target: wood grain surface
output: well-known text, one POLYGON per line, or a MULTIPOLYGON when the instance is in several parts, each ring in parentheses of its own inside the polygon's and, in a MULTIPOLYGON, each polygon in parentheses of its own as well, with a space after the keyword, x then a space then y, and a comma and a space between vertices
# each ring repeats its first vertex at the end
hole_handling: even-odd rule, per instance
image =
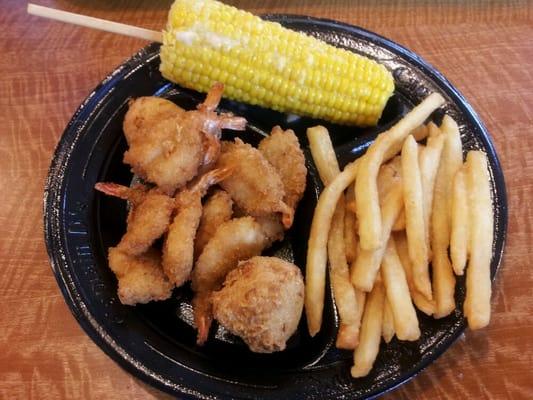
MULTIPOLYGON (((0 6, 0 269, 0 399, 46 398, 141 399, 167 397, 127 374, 100 350, 82 331, 68 310, 50 269, 43 239, 42 214, 43 185, 52 154, 63 130, 78 105, 104 76, 146 43, 139 40, 67 25, 25 15, 25 1, 2 0, 0 6)), ((228 2, 256 13, 295 13, 340 20, 374 31, 410 48, 439 69, 469 100, 484 121, 495 143, 505 174, 509 199, 509 224, 505 257, 494 287, 492 323, 488 328, 477 332, 468 332, 440 358, 411 381, 385 397, 389 399, 507 398, 524 399, 533 397, 533 278, 533 17, 533 3, 525 1, 442 1, 437 3, 429 0, 294 0, 236 0, 228 2)), ((169 1, 39 0, 40 4, 155 29, 164 26, 169 1)))

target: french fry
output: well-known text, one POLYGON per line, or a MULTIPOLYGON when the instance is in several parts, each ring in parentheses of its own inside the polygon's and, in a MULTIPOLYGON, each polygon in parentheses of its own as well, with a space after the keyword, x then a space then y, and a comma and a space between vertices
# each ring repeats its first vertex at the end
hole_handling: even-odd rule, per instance
MULTIPOLYGON (((313 337, 321 328, 325 291, 325 279, 328 251, 329 233, 339 201, 343 196, 344 191, 356 176, 359 162, 356 161, 347 165, 345 169, 327 184, 320 196, 314 213, 308 245, 306 272, 305 305, 309 333, 313 337)), ((341 305, 347 297, 355 309, 355 295, 353 289, 347 290, 350 285, 348 267, 341 262, 337 263, 337 257, 340 259, 345 258, 344 247, 344 218, 342 214, 339 225, 336 224, 335 232, 340 232, 340 237, 335 244, 332 240, 329 254, 333 252, 335 260, 330 267, 334 272, 332 276, 333 291, 339 311, 349 309, 341 305), (347 284, 339 286, 338 281, 343 281, 347 284)), ((322 170, 323 179, 327 182, 333 175, 331 166, 337 163, 336 157, 331 152, 332 148, 328 132, 321 126, 316 129, 308 129, 308 135, 311 149, 317 168, 322 170)), ((348 319, 349 324, 353 321, 352 317, 348 319)))
POLYGON ((373 250, 363 249, 359 246, 358 255, 355 262, 352 266, 351 275, 351 282, 357 289, 368 292, 371 291, 377 276, 386 247, 386 244, 391 233, 392 226, 396 220, 403 206, 403 198, 401 181, 397 181, 389 191, 386 197, 382 202, 381 214, 382 216, 383 226, 381 242, 385 244, 373 250))
POLYGON ((356 320, 359 325, 360 326, 364 310, 367 294, 367 293, 357 289, 355 290, 358 308, 357 306, 357 316, 356 320))
POLYGON ((385 342, 388 343, 391 341, 395 334, 394 325, 394 319, 390 303, 387 298, 385 298, 384 305, 383 315, 382 330, 382 336, 385 342))
POLYGON ((403 207, 399 215, 394 223, 393 228, 392 226, 392 231, 396 232, 405 230, 406 227, 405 222, 405 213, 403 207))
POLYGON ((341 322, 339 325, 339 327, 335 344, 336 348, 346 350, 354 350, 357 346, 359 342, 359 326, 356 324, 345 324, 341 322))
POLYGON ((388 165, 395 173, 395 176, 400 175, 401 177, 401 155, 399 154, 397 155, 390 159, 391 160, 384 165, 388 165))
MULTIPOLYGON (((355 248, 354 251, 354 259, 350 265, 350 267, 357 258, 359 253, 358 253, 360 248, 359 243, 358 237, 356 233, 354 243, 355 248)), ((357 228, 357 219, 355 222, 355 228, 357 228)), ((351 269, 350 270, 351 272, 351 269)))
POLYGON ((394 239, 391 237, 388 242, 382 263, 381 271, 384 285, 386 290, 386 294, 390 304, 394 321, 394 328, 398 339, 412 341, 417 340, 420 336, 420 331, 415 309, 412 303, 406 277, 395 247, 394 239))
MULTIPOLYGON (((344 239, 346 251, 346 258, 348 263, 352 263, 356 259, 357 246, 358 246, 357 242, 356 219, 355 213, 351 211, 346 208, 345 216, 344 221, 344 239)), ((346 191, 346 204, 351 203, 351 202, 355 203, 355 190, 354 185, 349 185, 346 191)))
POLYGON ((408 136, 404 143, 401 154, 404 201, 404 208, 406 220, 406 229, 409 253, 412 262, 413 270, 413 282, 418 291, 424 295, 428 300, 432 300, 432 293, 428 262, 428 254, 424 221, 423 200, 421 174, 418 159, 418 145, 412 136, 408 136))
POLYGON ((449 116, 445 114, 440 128, 441 132, 446 135, 445 144, 443 148, 443 155, 446 148, 445 155, 446 153, 448 176, 447 183, 448 195, 446 198, 447 202, 448 236, 449 234, 451 219, 452 197, 449 195, 453 186, 453 180, 457 172, 461 168, 463 164, 462 144, 458 126, 455 120, 449 116))
POLYGON ((341 323, 350 325, 356 322, 356 311, 357 307, 355 294, 355 290, 351 283, 349 273, 349 269, 346 257, 344 242, 344 208, 339 199, 334 215, 332 219, 328 242, 328 254, 330 270, 330 275, 335 303, 339 313, 341 323))
POLYGON ((429 300, 419 292, 415 289, 409 293, 411 293, 411 298, 417 309, 418 309, 428 316, 430 316, 434 314, 436 308, 434 300, 429 300))
POLYGON ((486 155, 480 151, 470 151, 467 156, 466 164, 470 218, 470 257, 466 273, 466 297, 464 307, 464 312, 471 329, 479 329, 489 324, 491 310, 490 303, 491 291, 490 266, 492 255, 493 231, 493 215, 488 167, 486 155))
MULTIPOLYGON (((356 211, 355 200, 354 201, 346 202, 346 209, 355 215, 356 211)), ((357 236, 358 229, 357 231, 358 225, 356 217, 354 220, 354 223, 356 231, 356 238, 357 236)))
MULTIPOLYGON (((312 223, 307 253, 305 303, 309 331, 312 337, 320 330, 324 301, 326 264, 329 255, 331 283, 340 319, 336 347, 344 349, 354 349, 354 365, 351 370, 352 377, 366 376, 372 368, 379 350, 381 335, 387 344, 395 335, 401 340, 417 341, 421 334, 415 306, 426 314, 440 319, 455 309, 454 291, 455 279, 453 271, 463 274, 468 256, 464 313, 472 330, 486 326, 490 319, 490 263, 492 255, 493 219, 489 176, 486 155, 481 152, 470 152, 462 170, 462 145, 457 124, 449 116, 445 116, 440 128, 431 122, 424 126, 416 125, 404 132, 408 124, 401 121, 387 132, 379 136, 363 157, 349 165, 341 172, 327 130, 322 127, 310 128, 308 135, 312 154, 325 187, 319 198, 312 223), (359 191, 378 204, 379 221, 372 215, 365 215, 375 206, 361 203, 359 191), (433 247, 433 289, 429 275, 429 261, 433 247), (417 138, 427 138, 426 145, 419 147, 415 140, 415 132, 417 138), (376 228, 379 224, 379 240, 373 242, 376 228), (401 150, 401 155, 389 163, 384 163, 401 150), (361 190, 361 180, 371 184, 361 190), (454 263, 453 268, 448 255, 448 246, 454 263), (366 246, 362 241, 366 231, 366 246)), ((435 96, 423 107, 406 115, 411 124, 424 113, 428 115, 444 101, 441 96, 435 96)))
POLYGON ((401 178, 401 165, 399 162, 399 158, 395 157, 392 161, 382 165, 379 171, 377 179, 377 183, 379 200, 381 205, 382 201, 397 181, 398 182, 401 178))
MULTIPOLYGON (((392 228, 392 231, 400 231, 405 230, 405 213, 402 207, 402 209, 394 224, 392 228)), ((401 176, 401 156, 396 156, 388 163, 393 167, 397 174, 401 176)), ((420 127, 426 127, 424 124, 420 127)), ((427 129, 423 132, 427 133, 427 129)), ((414 136, 417 141, 418 139, 414 136)), ((414 132, 418 130, 416 130, 416 128, 414 132)))
POLYGON ((378 248, 381 244, 381 238, 382 225, 376 179, 381 164, 392 157, 400 151, 403 142, 410 132, 423 123, 430 114, 444 103, 443 97, 437 93, 433 93, 425 99, 389 130, 379 135, 362 158, 360 169, 356 183, 356 199, 357 217, 359 221, 359 232, 360 248, 370 250, 378 248))
MULTIPOLYGON (((344 195, 340 195, 334 214, 332 218, 327 247, 330 270, 330 275, 335 303, 339 313, 341 324, 351 326, 356 323, 357 308, 355 290, 351 284, 349 274, 349 269, 346 256, 346 248, 344 238, 346 209, 345 211, 344 195)), ((322 126, 307 129, 312 154, 320 176, 326 186, 341 172, 338 163, 328 131, 322 126)), ((357 343, 357 338, 353 335, 344 334, 339 344, 344 348, 354 349, 357 343)), ((344 332, 354 331, 352 327, 344 332)))
MULTIPOLYGON (((383 224, 382 242, 386 243, 390 234, 389 226, 392 220, 403 206, 401 199, 401 185, 400 162, 399 157, 395 157, 391 162, 382 165, 377 179, 383 224), (392 191, 394 193, 389 196, 392 191)), ((380 266, 382 257, 385 250, 385 245, 383 245, 374 250, 363 250, 358 245, 357 254, 358 256, 352 265, 351 272, 352 282, 356 288, 369 292, 371 290, 380 266)))
POLYGON ((427 124, 428 132, 428 137, 435 137, 439 135, 440 135, 441 132, 437 125, 433 122, 432 121, 427 124))
POLYGON ((322 182, 325 186, 329 185, 334 178, 340 173, 338 162, 331 140, 328 130, 322 126, 316 126, 307 129, 307 135, 312 156, 322 182))
POLYGON ((338 332, 336 342, 336 348, 342 349, 353 350, 357 346, 359 342, 359 338, 362 315, 364 310, 366 297, 366 293, 358 290, 356 290, 356 300, 357 306, 356 315, 356 319, 355 323, 349 325, 341 323, 338 332))
POLYGON ((454 290, 455 280, 453 273, 453 269, 449 258, 447 252, 439 251, 434 251, 432 262, 433 273, 434 297, 436 308, 433 314, 434 318, 442 318, 448 316, 455 308, 454 290))
POLYGON ((427 140, 427 145, 419 152, 419 159, 422 183, 423 199, 424 222, 426 237, 426 244, 428 248, 428 260, 431 260, 432 255, 430 243, 430 228, 433 197, 435 181, 444 142, 444 135, 440 134, 440 131, 435 124, 432 124, 430 128, 430 132, 436 129, 438 133, 430 136, 427 140))
POLYGON ((305 307, 309 333, 312 337, 320 330, 324 303, 325 287, 325 278, 327 259, 327 249, 328 235, 332 219, 338 200, 348 186, 356 177, 359 164, 358 159, 352 163, 348 164, 340 174, 324 189, 319 198, 314 212, 308 244, 306 271, 305 302, 305 307))
MULTIPOLYGON (((392 229, 394 232, 401 231, 405 230, 405 213, 402 206, 400 213, 394 222, 392 229)), ((401 177, 402 173, 402 160, 401 156, 395 156, 390 162, 386 163, 391 166, 397 175, 401 177)), ((427 129, 421 131, 426 135, 422 137, 427 136, 427 129)), ((414 135, 418 129, 413 130, 413 137, 418 140, 414 135)), ((421 127, 426 128, 426 125, 421 125, 421 127)), ((423 136, 420 133, 419 136, 423 136)))
POLYGON ((436 301, 436 310, 433 317, 440 318, 449 315, 455 308, 455 300, 454 296, 455 286, 455 279, 450 261, 448 257, 448 247, 450 242, 451 200, 450 194, 452 189, 453 179, 462 164, 462 146, 458 126, 452 118, 446 115, 443 119, 440 129, 445 136, 441 159, 437 173, 435 183, 431 223, 431 244, 433 255, 432 259, 434 296, 436 301))
POLYGON ((421 125, 414 129, 410 134, 414 137, 417 142, 422 140, 429 136, 429 129, 428 125, 421 125))
POLYGON ((454 179, 452 193, 452 212, 451 225, 450 248, 450 255, 454 272, 458 275, 463 275, 467 259, 468 235, 469 228, 468 193, 466 185, 466 176, 465 169, 463 166, 456 174, 454 179))
POLYGON ((412 281, 412 264, 408 252, 407 239, 404 232, 399 232, 394 234, 396 249, 404 271, 408 285, 412 301, 419 310, 430 316, 435 312, 435 304, 434 300, 428 300, 421 294, 416 289, 412 281))
MULTIPOLYGON (((345 208, 343 195, 341 195, 337 203, 335 211, 332 218, 327 247, 330 269, 330 274, 335 302, 340 316, 341 323, 348 325, 355 324, 357 304, 356 306, 355 290, 351 284, 349 276, 349 269, 346 257, 346 251, 344 239, 345 208)), ((317 127, 309 128, 307 132, 312 155, 324 185, 328 185, 340 172, 338 163, 328 131, 322 125, 317 127)), ((356 343, 351 344, 353 349, 356 343)))
POLYGON ((354 378, 366 376, 370 371, 377 356, 381 339, 382 329, 383 309, 383 305, 385 298, 385 294, 383 286, 380 282, 376 282, 372 290, 367 297, 360 332, 359 343, 354 353, 354 364, 351 369, 351 374, 354 378))

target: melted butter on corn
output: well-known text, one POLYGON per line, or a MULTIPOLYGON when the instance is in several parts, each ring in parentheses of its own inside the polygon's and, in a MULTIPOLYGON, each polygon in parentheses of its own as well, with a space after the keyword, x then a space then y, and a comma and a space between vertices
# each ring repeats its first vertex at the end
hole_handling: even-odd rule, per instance
POLYGON ((207 45, 217 49, 230 49, 235 46, 240 44, 240 40, 234 39, 211 31, 205 28, 202 24, 196 23, 187 30, 173 29, 172 32, 176 40, 188 46, 200 45, 207 45))

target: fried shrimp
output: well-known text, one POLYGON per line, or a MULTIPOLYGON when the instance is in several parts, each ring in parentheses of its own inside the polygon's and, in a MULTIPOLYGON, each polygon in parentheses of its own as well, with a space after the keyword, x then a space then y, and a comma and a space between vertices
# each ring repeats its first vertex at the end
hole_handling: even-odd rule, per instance
POLYGON ((237 268, 231 271, 226 278, 222 289, 214 293, 212 297, 214 317, 232 333, 242 338, 253 352, 268 353, 284 350, 287 341, 296 330, 303 310, 304 294, 304 283, 301 271, 293 264, 275 257, 254 257, 239 263, 237 268))
POLYGON ((171 196, 177 188, 182 186, 196 175, 199 167, 202 163, 204 151, 202 137, 197 130, 185 124, 185 118, 180 116, 161 121, 154 125, 146 136, 134 142, 128 142, 129 149, 124 156, 124 162, 132 167, 133 172, 147 181, 154 183, 171 196))
POLYGON ((276 169, 283 183, 285 194, 283 201, 294 210, 301 199, 305 190, 306 182, 307 169, 305 165, 305 158, 300 146, 298 139, 292 130, 283 131, 279 126, 275 126, 272 130, 270 135, 264 139, 259 144, 258 149, 272 166, 276 169))
POLYGON ((117 247, 111 247, 108 254, 109 266, 116 276, 118 281, 118 296, 122 304, 129 305, 134 305, 138 303, 147 303, 151 301, 156 301, 168 299, 171 295, 174 286, 169 281, 165 275, 161 267, 161 255, 157 250, 150 248, 143 254, 136 256, 132 256, 123 252, 117 247))
POLYGON ((202 214, 202 207, 201 200, 207 191, 209 187, 219 182, 231 174, 231 168, 224 168, 210 171, 201 177, 191 188, 182 190, 176 197, 176 201, 177 211, 172 223, 169 228, 163 247, 163 256, 162 263, 163 269, 168 278, 178 287, 185 283, 189 278, 193 264, 194 248, 194 241, 198 227, 202 214))
POLYGON ((265 234, 262 226, 251 216, 228 220, 218 228, 211 239, 205 246, 196 263, 191 275, 192 283, 192 288, 195 293, 193 301, 193 310, 198 333, 197 344, 203 344, 207 338, 212 319, 211 302, 210 298, 212 291, 217 290, 221 287, 227 273, 236 267, 239 261, 258 255, 271 242, 265 234))
POLYGON ((255 216, 265 216, 274 213, 281 213, 283 225, 287 228, 292 225, 294 210, 283 201, 285 194, 283 183, 278 173, 274 168, 257 149, 237 138, 234 142, 223 142, 220 157, 215 165, 220 168, 231 165, 236 167, 231 177, 221 183, 222 188, 228 192, 237 205, 250 215, 255 216))
POLYGON ((197 110, 184 111, 177 107, 173 108, 169 101, 157 98, 140 98, 131 102, 123 126, 129 147, 124 156, 124 162, 130 165, 133 172, 148 181, 154 183, 166 193, 171 194, 178 188, 182 187, 195 176, 202 165, 212 164, 218 156, 220 145, 219 140, 222 129, 244 130, 246 121, 243 117, 235 117, 231 114, 217 114, 215 110, 223 92, 223 85, 215 83, 203 104, 198 105, 197 110))
POLYGON ((152 128, 161 121, 181 116, 186 112, 171 101, 158 97, 152 96, 150 97, 141 97, 130 100, 128 104, 129 108, 124 118, 123 125, 124 134, 128 143, 144 139, 145 136, 149 135, 152 128))
POLYGON ((208 198, 203 207, 202 214, 196 236, 194 246, 194 250, 195 258, 198 258, 206 244, 211 238, 221 224, 231 219, 233 211, 232 210, 233 202, 228 193, 222 190, 218 190, 208 198))
POLYGON ((95 188, 103 193, 126 200, 130 201, 132 206, 128 215, 126 232, 117 246, 117 249, 131 256, 136 256, 145 252, 153 243, 157 239, 165 233, 169 226, 175 202, 172 198, 163 194, 159 193, 158 189, 147 190, 143 185, 132 188, 113 183, 96 183, 95 188))

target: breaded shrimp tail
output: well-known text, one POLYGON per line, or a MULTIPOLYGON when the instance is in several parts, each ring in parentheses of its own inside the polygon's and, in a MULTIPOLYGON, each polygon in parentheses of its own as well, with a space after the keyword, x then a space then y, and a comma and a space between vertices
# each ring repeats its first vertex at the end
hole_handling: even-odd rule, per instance
POLYGON ((224 87, 225 86, 217 81, 208 92, 205 101, 197 106, 198 113, 203 116, 203 124, 202 131, 206 134, 211 134, 220 140, 221 129, 244 130, 246 126, 246 119, 242 117, 236 117, 229 113, 225 113, 217 114, 215 111, 221 99, 224 87))
POLYGON ((216 109, 222 97, 224 86, 221 82, 215 82, 211 88, 208 92, 204 102, 198 105, 197 108, 199 111, 208 112, 214 112, 216 109))
POLYGON ((144 198, 147 191, 146 187, 142 185, 138 185, 133 188, 110 182, 99 182, 95 184, 95 189, 107 195, 130 201, 133 203, 137 203, 141 202, 144 198))
POLYGON ((205 169, 206 166, 209 166, 214 163, 217 159, 220 153, 221 145, 219 139, 213 135, 209 134, 204 134, 203 140, 204 154, 202 169, 205 169))
MULTIPOLYGON (((202 197, 206 194, 209 187, 218 183, 229 177, 232 173, 234 168, 231 166, 226 166, 228 167, 212 170, 203 175, 189 190, 192 193, 194 193, 202 197)), ((180 202, 180 195, 177 196, 177 201, 180 202)))
POLYGON ((206 342, 209 332, 210 327, 212 323, 213 318, 212 307, 210 297, 210 292, 197 294, 193 299, 192 304, 194 311, 194 320, 198 331, 197 338, 197 345, 201 346, 206 342))
POLYGON ((242 117, 236 117, 229 113, 221 113, 220 115, 216 115, 215 111, 222 97, 224 86, 221 82, 215 82, 207 94, 206 98, 203 103, 202 103, 197 106, 197 110, 206 114, 214 114, 214 116, 210 118, 209 117, 205 119, 204 130, 205 133, 213 134, 218 138, 220 138, 220 129, 244 130, 246 126, 246 119, 242 117))
POLYGON ((277 211, 281 212, 282 216, 282 223, 285 228, 285 229, 289 229, 292 225, 294 217, 294 209, 290 207, 282 201, 282 202, 279 203, 279 209, 275 211, 277 211))
POLYGON ((217 114, 216 109, 221 99, 224 87, 222 83, 216 82, 209 91, 204 102, 198 105, 195 116, 198 121, 198 125, 203 135, 203 146, 204 156, 200 173, 204 172, 210 169, 219 156, 221 147, 220 140, 222 129, 244 130, 246 126, 246 119, 241 117, 236 117, 230 113, 225 113, 217 114))
POLYGON ((245 130, 247 121, 245 118, 241 117, 236 117, 228 113, 229 114, 224 114, 220 116, 220 125, 221 129, 225 129, 236 130, 240 131, 245 130))

